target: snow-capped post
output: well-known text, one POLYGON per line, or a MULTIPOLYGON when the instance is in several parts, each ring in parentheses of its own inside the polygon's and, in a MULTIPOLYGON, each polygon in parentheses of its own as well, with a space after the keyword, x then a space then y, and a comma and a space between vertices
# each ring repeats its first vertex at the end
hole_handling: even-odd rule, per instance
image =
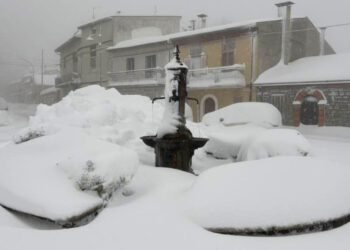
POLYGON ((195 150, 204 146, 207 141, 205 138, 194 138, 190 130, 186 127, 185 110, 185 105, 188 98, 187 95, 187 76, 188 68, 185 64, 181 62, 179 47, 176 45, 174 52, 174 58, 165 66, 166 78, 164 97, 154 99, 165 99, 165 110, 162 124, 158 127, 157 135, 153 136, 145 136, 141 138, 145 144, 154 148, 155 148, 156 160, 156 166, 163 167, 168 167, 191 172, 191 160, 195 150))

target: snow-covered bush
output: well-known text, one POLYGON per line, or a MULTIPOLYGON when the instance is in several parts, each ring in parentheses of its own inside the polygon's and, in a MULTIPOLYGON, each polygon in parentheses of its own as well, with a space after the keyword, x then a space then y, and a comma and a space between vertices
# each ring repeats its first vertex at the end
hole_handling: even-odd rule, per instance
POLYGON ((57 221, 66 221, 72 218, 79 218, 80 215, 93 212, 102 207, 115 191, 130 181, 136 172, 138 165, 138 158, 136 153, 124 147, 95 138, 76 128, 66 128, 61 131, 51 135, 44 136, 19 144, 10 144, 0 150, 0 204, 4 205, 15 210, 57 221), (81 190, 91 191, 85 193, 81 190))
POLYGON ((254 137, 252 141, 248 141, 242 145, 239 152, 237 160, 240 161, 255 160, 279 156, 306 156, 310 155, 311 150, 311 146, 309 143, 301 133, 295 130, 289 129, 269 129, 260 132, 259 134, 254 137))
POLYGON ((131 181, 138 165, 137 157, 135 153, 120 146, 118 151, 111 151, 104 153, 100 153, 97 155, 89 155, 89 157, 74 156, 57 163, 58 166, 64 169, 67 174, 78 186, 83 191, 96 191, 104 200, 108 200, 113 194, 116 191, 131 181))
POLYGON ((282 119, 281 114, 277 108, 272 105, 268 103, 263 103, 251 102, 247 103, 241 102, 243 103, 237 103, 217 110, 213 112, 207 114, 203 117, 202 121, 205 125, 209 125, 222 124, 226 126, 240 125, 252 123, 262 126, 267 127, 277 127, 282 125, 282 119))

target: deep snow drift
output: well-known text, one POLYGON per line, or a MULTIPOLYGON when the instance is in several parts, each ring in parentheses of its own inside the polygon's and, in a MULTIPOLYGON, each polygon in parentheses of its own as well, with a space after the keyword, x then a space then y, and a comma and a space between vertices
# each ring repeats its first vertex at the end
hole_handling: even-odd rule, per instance
MULTIPOLYGON (((203 167, 198 177, 190 174, 170 169, 152 167, 154 163, 154 152, 139 140, 139 136, 155 134, 164 109, 158 102, 153 106, 148 98, 137 96, 121 96, 117 91, 91 86, 72 93, 59 103, 52 106, 40 106, 36 115, 32 117, 28 128, 22 131, 15 139, 18 144, 10 143, 0 149, 0 159, 6 165, 0 165, 0 170, 4 170, 4 175, 0 176, 1 190, 8 189, 0 194, 1 199, 38 214, 60 218, 84 211, 95 204, 105 204, 104 199, 108 200, 107 207, 88 225, 74 229, 53 231, 20 217, 0 208, 0 249, 113 249, 117 247, 123 249, 223 249, 309 250, 348 249, 350 228, 348 224, 337 229, 322 233, 285 237, 255 237, 225 236, 205 231, 203 227, 238 229, 260 227, 266 229, 272 225, 291 226, 297 223, 312 223, 316 220, 329 220, 348 213, 348 170, 349 155, 344 153, 350 145, 349 141, 339 143, 339 133, 335 132, 331 142, 317 134, 317 140, 311 140, 314 151, 311 157, 281 157, 232 164, 232 159, 216 159, 199 150, 193 159, 195 165, 203 167), (346 165, 334 163, 337 157, 346 165), (113 193, 115 187, 119 190, 110 198, 108 194, 113 193), (147 166, 137 162, 137 155, 147 166), (203 168, 212 168, 206 172, 203 168)), ((217 151, 231 157, 232 152, 239 152, 233 145, 244 148, 247 137, 253 151, 247 150, 250 160, 252 155, 262 158, 281 154, 298 152, 296 145, 307 145, 298 132, 277 128, 271 129, 271 125, 252 124, 227 126, 220 124, 210 125, 187 123, 194 135, 209 136, 227 144, 217 151), (283 138, 291 140, 291 147, 275 147, 286 144, 283 138), (275 136, 271 141, 268 136, 275 136)), ((302 155, 308 150, 301 150, 302 155)))

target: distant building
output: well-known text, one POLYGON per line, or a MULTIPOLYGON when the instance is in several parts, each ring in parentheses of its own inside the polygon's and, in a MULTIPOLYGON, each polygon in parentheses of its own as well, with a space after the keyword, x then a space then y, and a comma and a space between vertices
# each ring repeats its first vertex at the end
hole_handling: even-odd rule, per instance
MULTIPOLYGON (((53 72, 49 73, 43 73, 43 82, 41 74, 32 74, 23 76, 20 80, 7 86, 7 91, 8 95, 6 97, 7 101, 18 103, 38 103, 43 102, 43 98, 40 93, 48 89, 55 88, 55 79, 57 76, 57 72, 53 72)), ((56 100, 57 103, 57 99, 56 100)))
POLYGON ((350 127, 350 72, 349 68, 350 54, 335 54, 337 55, 318 56, 299 59, 287 65, 280 64, 262 74, 254 84, 258 90, 258 100, 271 103, 277 107, 282 113, 284 124, 298 126, 301 124, 309 125, 346 126, 350 127))
POLYGON ((107 86, 108 82, 107 74, 109 66, 109 61, 106 49, 111 46, 122 41, 141 37, 145 35, 166 35, 172 33, 178 32, 180 28, 180 21, 181 17, 177 16, 130 16, 118 15, 108 17, 91 22, 78 27, 78 31, 68 40, 57 48, 55 51, 60 54, 60 69, 61 73, 60 77, 56 79, 56 87, 61 89, 62 96, 66 95, 69 91, 78 88, 92 84, 99 84, 103 86, 107 86))

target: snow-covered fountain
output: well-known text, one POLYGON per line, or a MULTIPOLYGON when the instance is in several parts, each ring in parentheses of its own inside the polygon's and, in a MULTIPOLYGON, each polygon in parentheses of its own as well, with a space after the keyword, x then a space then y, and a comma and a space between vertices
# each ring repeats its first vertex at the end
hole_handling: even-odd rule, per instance
POLYGON ((158 129, 157 134, 158 135, 141 137, 145 144, 154 148, 156 156, 156 166, 173 168, 189 172, 191 172, 191 160, 195 150, 204 146, 208 139, 202 138, 195 138, 186 126, 185 111, 185 106, 187 98, 187 74, 188 70, 187 66, 182 63, 179 56, 179 49, 177 45, 174 51, 174 58, 165 66, 166 74, 166 80, 164 97, 165 101, 165 110, 162 123, 158 129))

